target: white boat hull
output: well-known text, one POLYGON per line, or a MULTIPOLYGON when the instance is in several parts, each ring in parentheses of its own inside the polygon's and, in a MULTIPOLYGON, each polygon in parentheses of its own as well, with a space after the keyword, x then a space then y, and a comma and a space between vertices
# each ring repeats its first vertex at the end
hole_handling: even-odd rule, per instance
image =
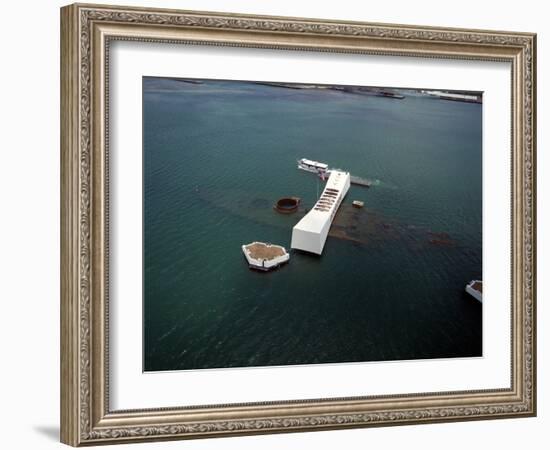
POLYGON ((325 164, 303 158, 297 161, 297 168, 311 173, 322 174, 328 174, 328 166, 325 164))
MULTIPOLYGON (((323 171, 314 168, 303 166, 299 164, 297 166, 298 170, 299 169, 307 172, 319 174, 319 173, 323 173, 323 171)), ((326 171, 325 172, 326 174, 326 171)))

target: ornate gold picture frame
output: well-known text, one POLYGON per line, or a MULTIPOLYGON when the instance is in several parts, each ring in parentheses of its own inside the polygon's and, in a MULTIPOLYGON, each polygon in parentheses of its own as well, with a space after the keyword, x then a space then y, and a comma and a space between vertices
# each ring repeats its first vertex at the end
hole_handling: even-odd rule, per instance
POLYGON ((536 157, 536 92, 536 35, 529 33, 441 28, 232 14, 76 4, 61 8, 61 441, 72 446, 284 432, 291 432, 375 426, 534 416, 536 412, 536 157), (179 407, 116 411, 111 408, 109 400, 109 196, 109 147, 108 74, 110 45, 117 40, 290 50, 484 61, 508 62, 511 66, 511 158, 511 218, 511 384, 508 388, 379 396, 294 400, 200 406, 183 405, 179 407))

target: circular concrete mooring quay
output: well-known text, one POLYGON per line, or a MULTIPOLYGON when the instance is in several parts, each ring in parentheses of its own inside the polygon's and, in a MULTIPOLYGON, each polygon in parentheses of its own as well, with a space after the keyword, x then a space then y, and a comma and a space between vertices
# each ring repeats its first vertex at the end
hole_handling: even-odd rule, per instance
POLYGON ((274 206, 274 209, 280 213, 285 214, 289 214, 297 211, 298 207, 300 203, 300 198, 294 197, 285 197, 278 200, 274 206))

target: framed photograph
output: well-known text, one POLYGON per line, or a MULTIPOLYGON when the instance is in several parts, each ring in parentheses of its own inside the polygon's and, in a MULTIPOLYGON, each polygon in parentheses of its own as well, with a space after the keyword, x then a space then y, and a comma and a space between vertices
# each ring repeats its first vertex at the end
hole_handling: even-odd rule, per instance
POLYGON ((61 270, 61 441, 72 446, 115 443, 532 416, 536 414, 536 226, 535 145, 536 36, 531 33, 476 30, 75 4, 61 9, 61 270))

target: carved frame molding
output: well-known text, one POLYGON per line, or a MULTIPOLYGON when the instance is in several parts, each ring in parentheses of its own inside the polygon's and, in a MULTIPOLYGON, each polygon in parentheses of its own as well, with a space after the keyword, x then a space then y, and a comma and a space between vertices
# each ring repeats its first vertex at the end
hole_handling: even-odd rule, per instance
POLYGON ((61 9, 61 103, 62 237, 61 260, 61 441, 73 446, 151 440, 315 430, 335 428, 529 416, 536 414, 536 346, 535 323, 536 231, 535 138, 536 35, 532 34, 319 20, 74 4, 61 9), (413 56, 417 57, 509 61, 512 67, 512 289, 512 385, 509 389, 314 400, 131 411, 110 411, 108 393, 108 137, 108 71, 109 45, 112 40, 130 40, 265 48, 413 56))

